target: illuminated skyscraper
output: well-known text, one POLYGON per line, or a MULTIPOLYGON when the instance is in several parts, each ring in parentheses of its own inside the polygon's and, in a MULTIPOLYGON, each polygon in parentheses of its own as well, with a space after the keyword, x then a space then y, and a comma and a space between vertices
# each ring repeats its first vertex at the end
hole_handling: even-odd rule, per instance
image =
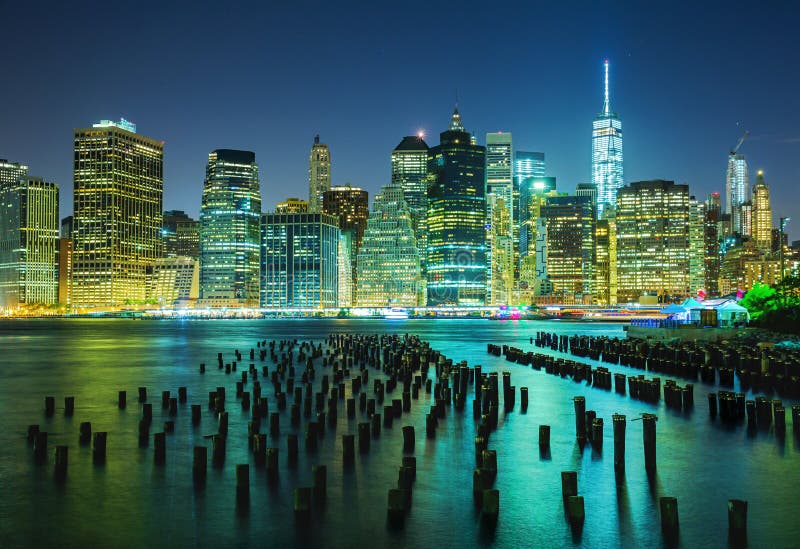
POLYGON ((757 174, 757 178, 756 183, 753 189, 752 200, 752 210, 751 233, 752 240, 755 242, 756 247, 764 251, 770 251, 772 247, 772 210, 771 210, 769 189, 764 181, 763 173, 760 169, 757 174))
POLYGON ((57 263, 56 258, 59 236, 59 191, 57 185, 38 178, 20 175, 15 182, 5 181, 0 182, 0 308, 15 308, 21 305, 43 304, 47 305, 56 303, 58 298, 57 263))
POLYGON ((719 296, 718 283, 720 264, 720 254, 719 223, 721 215, 721 208, 720 193, 715 192, 708 195, 705 205, 704 239, 705 247, 704 253, 705 257, 705 281, 704 288, 708 296, 719 296))
POLYGON ((594 278, 594 286, 593 290, 594 302, 599 305, 617 305, 617 264, 616 241, 616 222, 614 210, 607 208, 603 213, 601 219, 596 220, 595 233, 595 260, 593 272, 594 278))
POLYGON ((258 307, 259 299, 260 239, 261 198, 259 183, 259 171, 253 152, 227 149, 218 149, 209 154, 202 199, 200 218, 200 258, 199 305, 215 307, 258 307))
POLYGON ((489 226, 487 233, 487 276, 488 304, 493 305, 506 305, 512 303, 515 278, 515 274, 519 253, 518 236, 513 215, 514 194, 513 173, 513 149, 511 133, 486 133, 486 164, 485 168, 487 219, 489 226))
POLYGON ((199 295, 199 263, 196 259, 189 256, 167 257, 157 260, 152 268, 148 293, 149 299, 163 307, 173 307, 186 308, 194 305, 199 295))
POLYGON ((375 197, 372 210, 358 256, 357 303, 359 307, 413 307, 418 305, 421 297, 421 280, 419 252, 415 242, 410 211, 405 201, 402 187, 394 184, 382 188, 381 193, 375 197))
POLYGON ((545 249, 544 233, 539 234, 537 229, 545 227, 539 224, 541 208, 545 203, 546 197, 556 195, 556 177, 541 177, 535 178, 531 176, 524 179, 520 188, 520 225, 519 229, 520 239, 520 295, 523 302, 529 302, 533 296, 537 279, 546 279, 546 270, 544 269, 545 249), (539 246, 541 253, 537 253, 537 240, 540 235, 539 246))
POLYGON ((331 188, 331 158, 329 149, 327 145, 320 143, 319 135, 316 135, 310 152, 309 161, 309 211, 312 213, 319 213, 322 211, 323 198, 323 193, 331 188))
POLYGON ((594 283, 593 272, 595 249, 594 239, 595 235, 594 209, 590 197, 582 196, 554 196, 546 198, 545 204, 541 209, 541 217, 544 221, 546 244, 546 267, 547 277, 552 284, 552 291, 563 303, 590 303, 594 283))
POLYGON ((707 293, 706 282, 706 249, 705 230, 706 206, 704 202, 698 201, 692 196, 689 201, 689 237, 690 241, 689 258, 689 287, 691 296, 697 294, 699 290, 707 293))
POLYGON ((163 220, 162 236, 164 243, 164 257, 190 257, 197 260, 199 256, 199 221, 191 218, 184 212, 180 210, 172 210, 164 212, 163 220))
POLYGON ((161 238, 163 207, 163 142, 136 133, 136 125, 122 119, 118 122, 104 120, 89 128, 75 129, 74 134, 74 194, 72 304, 76 307, 116 308, 143 302, 147 291, 147 269, 162 255, 163 243, 161 238))
POLYGON ((747 162, 743 154, 731 152, 728 157, 728 161, 726 181, 726 197, 725 212, 731 216, 732 226, 732 231, 743 235, 742 224, 741 205, 749 200, 749 174, 747 162))
POLYGON ((607 59, 604 63, 605 72, 604 101, 602 112, 598 114, 593 123, 592 142, 592 182, 597 189, 597 207, 598 215, 608 206, 615 207, 617 192, 624 184, 623 173, 623 155, 621 122, 616 113, 611 111, 609 92, 609 63, 607 59))
MULTIPOLYGON (((368 192, 358 187, 353 187, 349 185, 332 187, 323 193, 322 212, 338 218, 340 232, 350 234, 347 238, 348 242, 343 243, 350 252, 349 258, 339 257, 340 267, 343 268, 345 262, 349 262, 351 269, 350 280, 352 285, 357 284, 357 255, 360 248, 369 215, 368 192)), ((342 298, 346 298, 345 294, 342 298)))
POLYGON ((428 146, 421 136, 406 136, 391 153, 391 164, 392 168, 391 183, 402 187, 411 216, 411 220, 420 254, 422 272, 425 273, 425 254, 427 243, 427 234, 426 227, 428 199, 427 195, 428 177, 427 166, 428 146))
POLYGON ((428 306, 445 305, 459 305, 482 306, 486 304, 486 213, 484 173, 485 167, 485 147, 472 144, 470 134, 464 131, 460 115, 456 107, 452 116, 449 129, 440 134, 440 144, 428 150, 428 170, 431 175, 431 182, 428 193, 427 302, 428 306))
POLYGON ((688 185, 677 185, 671 181, 656 180, 635 182, 621 189, 618 195, 616 216, 617 244, 618 302, 637 302, 642 295, 658 296, 662 303, 684 299, 690 292, 690 209, 688 185))
POLYGON ((338 306, 338 263, 337 259, 340 233, 337 218, 323 213, 301 213, 279 214, 263 214, 261 228, 261 306, 268 308, 298 307, 309 308, 330 308, 338 306))

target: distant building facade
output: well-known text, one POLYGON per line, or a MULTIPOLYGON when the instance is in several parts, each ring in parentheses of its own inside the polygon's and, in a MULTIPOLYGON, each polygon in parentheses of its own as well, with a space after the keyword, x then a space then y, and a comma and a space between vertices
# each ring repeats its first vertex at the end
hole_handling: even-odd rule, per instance
POLYGON ((309 156, 309 213, 319 213, 322 211, 323 199, 323 193, 331 188, 331 158, 330 151, 327 145, 320 142, 320 137, 316 134, 309 156))

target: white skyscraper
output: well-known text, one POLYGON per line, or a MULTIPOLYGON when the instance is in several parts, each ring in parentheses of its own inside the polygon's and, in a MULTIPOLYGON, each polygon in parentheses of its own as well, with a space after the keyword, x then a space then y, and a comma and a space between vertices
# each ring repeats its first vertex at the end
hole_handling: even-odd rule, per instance
POLYGON ((511 133, 498 132, 486 134, 486 162, 485 166, 487 217, 489 224, 487 231, 488 266, 487 273, 490 304, 510 304, 513 298, 515 263, 514 259, 515 221, 513 214, 514 195, 513 190, 513 149, 511 133))
POLYGON ((597 209, 599 217, 606 205, 614 206, 616 202, 617 191, 624 185, 623 172, 623 156, 621 122, 617 115, 610 109, 609 86, 609 63, 607 59, 604 63, 605 73, 604 98, 603 111, 594 119, 592 137, 592 183, 597 187, 597 209))
POLYGON ((731 215, 733 231, 741 234, 743 233, 742 214, 741 205, 749 200, 749 174, 747 162, 744 155, 739 153, 731 152, 728 158, 728 163, 726 181, 726 199, 725 212, 731 215))

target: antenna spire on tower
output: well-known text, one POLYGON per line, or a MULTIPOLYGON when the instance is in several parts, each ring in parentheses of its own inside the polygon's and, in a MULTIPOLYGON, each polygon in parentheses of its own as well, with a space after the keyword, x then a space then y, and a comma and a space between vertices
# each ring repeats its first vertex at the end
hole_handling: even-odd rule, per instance
POLYGON ((603 114, 607 115, 610 114, 609 84, 609 62, 607 58, 604 62, 604 69, 605 73, 604 84, 604 99, 603 114))

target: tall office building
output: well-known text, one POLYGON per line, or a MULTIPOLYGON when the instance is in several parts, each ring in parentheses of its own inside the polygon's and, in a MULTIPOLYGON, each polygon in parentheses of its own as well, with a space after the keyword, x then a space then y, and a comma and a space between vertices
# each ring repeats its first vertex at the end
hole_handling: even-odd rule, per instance
POLYGON ((705 234, 706 206, 704 202, 696 200, 694 196, 691 196, 689 202, 689 238, 690 242, 689 257, 689 290, 692 295, 697 295, 700 291, 707 293, 705 286, 706 280, 706 243, 705 234))
POLYGON ((340 231, 338 243, 337 256, 338 289, 337 298, 337 307, 344 308, 352 307, 355 301, 354 297, 355 291, 353 275, 354 275, 354 265, 352 259, 354 256, 353 248, 354 244, 353 240, 354 236, 352 231, 340 231))
POLYGON ((513 156, 512 133, 486 133, 485 171, 487 219, 489 228, 487 230, 487 268, 488 303, 493 306, 512 303, 515 284, 518 277, 519 246, 518 242, 519 232, 515 227, 514 210, 513 156))
POLYGON ((353 187, 349 185, 332 187, 323 193, 322 212, 337 217, 340 230, 353 232, 356 252, 360 247, 369 214, 369 196, 367 191, 357 187, 353 187))
POLYGON ((609 208, 603 212, 601 219, 596 220, 595 231, 595 252, 593 297, 596 304, 606 306, 617 305, 617 264, 616 241, 616 224, 615 211, 609 208))
POLYGON ((353 187, 348 184, 344 186, 335 186, 324 192, 322 202, 322 213, 334 216, 338 219, 340 231, 349 235, 346 247, 350 250, 349 258, 340 257, 340 266, 349 261, 351 269, 350 279, 352 285, 357 284, 357 256, 360 249, 369 214, 368 192, 358 187, 353 187))
POLYGON ((755 243, 756 247, 764 251, 771 251, 772 247, 772 210, 771 210, 769 189, 764 181, 763 173, 760 169, 757 173, 757 178, 756 183, 753 189, 752 200, 751 229, 751 238, 755 243))
POLYGON ((322 211, 323 199, 323 193, 331 188, 331 158, 329 149, 327 145, 320 143, 319 135, 316 135, 309 156, 309 211, 312 213, 319 213, 322 211))
POLYGON ((257 307, 259 302, 260 238, 261 198, 259 183, 259 172, 254 153, 249 151, 219 149, 209 153, 202 199, 200 218, 200 256, 199 305, 217 307, 257 307))
POLYGON ((59 192, 57 184, 20 174, 14 182, 6 180, 0 182, 0 308, 13 309, 21 305, 45 305, 56 304, 58 297, 57 258, 59 223, 59 192))
POLYGON ((199 256, 199 221, 188 216, 184 211, 178 210, 164 211, 162 230, 162 238, 164 242, 164 257, 190 257, 197 260, 199 256))
POLYGON ((427 211, 428 199, 427 195, 428 179, 427 164, 428 146, 420 134, 419 136, 406 136, 391 153, 391 183, 402 187, 409 210, 417 244, 420 251, 421 269, 425 274, 425 255, 427 244, 427 211))
POLYGON ((741 205, 749 200, 749 174, 747 162, 744 155, 732 151, 729 155, 728 160, 726 180, 726 195, 725 212, 731 216, 732 228, 733 232, 744 234, 742 231, 742 222, 741 205))
POLYGON ((404 192, 401 186, 393 184, 384 187, 374 200, 373 207, 358 256, 358 270, 356 298, 359 307, 412 307, 417 306, 422 295, 419 251, 416 245, 411 219, 411 212, 404 198, 404 192))
POLYGON ((67 307, 71 307, 72 266, 73 242, 72 238, 73 230, 73 216, 71 215, 61 219, 60 234, 58 245, 57 259, 58 265, 58 303, 67 307))
POLYGON ((541 209, 541 216, 545 225, 547 278, 552 284, 552 293, 559 297, 564 303, 590 303, 594 285, 593 272, 595 249, 595 213, 590 197, 582 196, 553 196, 546 198, 545 204, 541 209))
POLYGON ((163 167, 163 142, 138 134, 134 124, 122 119, 118 122, 104 120, 89 127, 74 130, 74 193, 72 305, 77 307, 114 308, 143 302, 146 298, 147 269, 162 255, 163 167))
POLYGON ((262 215, 261 235, 261 306, 267 308, 297 307, 302 308, 330 308, 338 306, 338 252, 340 231, 336 217, 322 213, 298 213, 278 214, 262 215))
POLYGON ((449 129, 440 134, 440 144, 428 150, 428 170, 431 175, 428 197, 427 297, 427 306, 448 305, 484 306, 486 302, 486 214, 484 173, 485 167, 485 147, 472 144, 471 136, 464 129, 457 107, 451 118, 449 129))
POLYGON ((637 302, 642 295, 658 296, 660 302, 666 303, 685 298, 690 292, 690 209, 688 185, 678 185, 671 181, 656 180, 635 182, 621 189, 618 194, 616 218, 617 242, 618 302, 637 302))
POLYGON ((708 195, 705 205, 705 216, 704 233, 705 249, 704 253, 705 259, 705 282, 704 287, 707 296, 719 296, 718 282, 720 265, 720 249, 719 224, 721 213, 721 208, 720 193, 715 192, 708 195))
POLYGON ((556 177, 541 177, 535 178, 531 176, 523 179, 520 189, 519 212, 520 212, 519 225, 520 272, 519 278, 520 296, 523 302, 530 302, 534 294, 537 279, 545 279, 546 275, 544 268, 544 240, 540 238, 539 243, 541 253, 537 254, 537 239, 539 235, 539 228, 544 226, 537 223, 540 219, 541 207, 545 204, 546 196, 556 196, 556 177), (537 270, 541 272, 537 278, 537 270))
POLYGON ((598 216, 607 206, 614 207, 616 203, 617 191, 624 185, 623 170, 623 155, 621 122, 616 113, 611 110, 609 92, 609 63, 607 59, 604 63, 605 75, 604 98, 603 111, 598 114, 593 123, 592 142, 592 182, 597 189, 597 206, 598 216))

